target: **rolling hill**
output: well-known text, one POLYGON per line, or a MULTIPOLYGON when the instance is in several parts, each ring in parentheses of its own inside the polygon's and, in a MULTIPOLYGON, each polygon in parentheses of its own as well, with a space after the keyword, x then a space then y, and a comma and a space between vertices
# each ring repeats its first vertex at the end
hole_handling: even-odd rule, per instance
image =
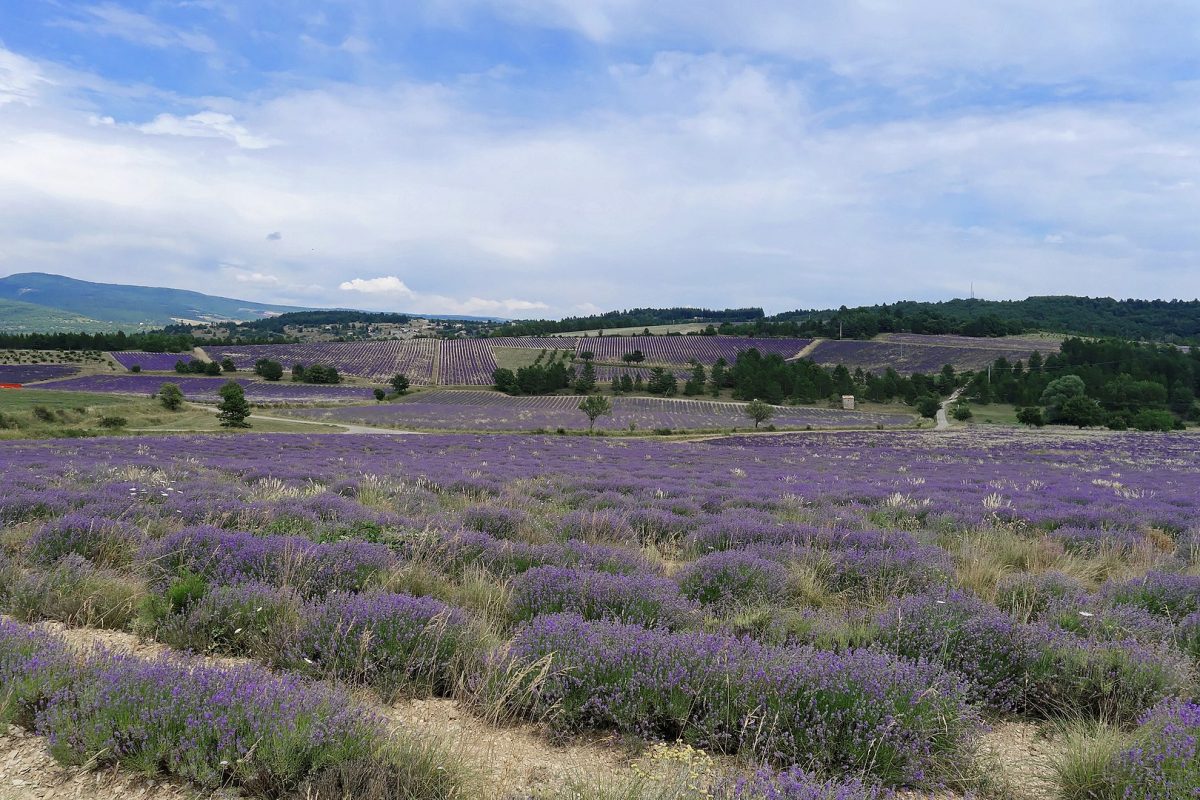
POLYGON ((0 279, 0 329, 10 331, 111 330, 117 328, 157 328, 182 320, 209 321, 248 321, 286 312, 308 310, 300 307, 266 304, 176 289, 90 282, 47 273, 19 273, 0 279))

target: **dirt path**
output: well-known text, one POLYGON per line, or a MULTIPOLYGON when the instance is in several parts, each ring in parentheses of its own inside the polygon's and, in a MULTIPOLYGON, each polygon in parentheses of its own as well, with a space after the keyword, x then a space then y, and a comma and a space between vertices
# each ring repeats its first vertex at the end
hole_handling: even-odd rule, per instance
POLYGON ((948 417, 947 409, 952 403, 956 401, 963 389, 957 389, 944 401, 940 405, 936 415, 936 423, 935 430, 947 430, 952 427, 948 417))
MULTIPOLYGON (((330 433, 351 434, 399 435, 419 435, 425 432, 376 427, 347 423, 309 420, 297 417, 282 417, 255 413, 251 413, 247 419, 254 420, 263 420, 326 427, 336 427, 342 429, 337 431, 329 431, 330 433)), ((217 414, 217 407, 198 403, 188 403, 192 407, 205 410, 217 414)))

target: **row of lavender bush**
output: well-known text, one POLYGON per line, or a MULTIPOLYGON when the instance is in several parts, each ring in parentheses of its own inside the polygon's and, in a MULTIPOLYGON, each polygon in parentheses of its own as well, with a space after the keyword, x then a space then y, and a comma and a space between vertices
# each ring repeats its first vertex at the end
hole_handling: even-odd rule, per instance
POLYGON ((166 774, 182 777, 208 788, 235 786, 258 796, 357 796, 366 791, 376 798, 448 798, 462 795, 463 773, 449 753, 403 734, 390 732, 384 720, 340 691, 250 666, 224 667, 176 657, 146 659, 99 650, 80 656, 59 638, 38 629, 0 620, 0 722, 21 724, 48 738, 52 755, 67 765, 119 764, 150 775, 166 774))

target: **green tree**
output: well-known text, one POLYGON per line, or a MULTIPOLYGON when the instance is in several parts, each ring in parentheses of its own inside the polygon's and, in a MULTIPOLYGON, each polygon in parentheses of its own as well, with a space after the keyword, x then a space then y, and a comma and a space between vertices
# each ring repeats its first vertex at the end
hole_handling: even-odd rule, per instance
POLYGON ((667 370, 661 367, 655 367, 651 369, 650 376, 646 385, 646 390, 653 394, 659 394, 667 396, 673 396, 677 393, 678 385, 678 381, 674 373, 667 370))
POLYGON ((575 378, 573 387, 576 392, 582 394, 589 394, 595 390, 597 382, 595 368, 590 358, 584 360, 583 366, 578 376, 575 378))
POLYGON ((1041 427, 1045 425, 1045 421, 1042 409, 1036 406, 1017 408, 1016 418, 1019 423, 1032 427, 1041 427))
POLYGON ((1104 420, 1104 412, 1096 401, 1081 394, 1070 397, 1060 407, 1053 421, 1068 424, 1075 425, 1080 428, 1090 427, 1102 424, 1104 420))
POLYGON ((496 390, 512 394, 516 384, 516 378, 514 373, 511 369, 499 367, 492 372, 493 385, 496 390))
POLYGON ((578 406, 579 410, 583 411, 589 420, 589 433, 593 432, 596 419, 600 416, 610 414, 612 410, 612 405, 610 400, 602 395, 589 395, 582 400, 578 406))
POLYGON ((705 368, 698 362, 694 362, 692 370, 690 375, 684 386, 684 394, 688 396, 694 396, 702 394, 705 390, 706 380, 705 368))
POLYGON ((210 361, 205 363, 204 368, 204 374, 211 376, 217 376, 221 374, 222 370, 221 363, 210 361))
POLYGON ((1135 414, 1131 422, 1132 427, 1140 431, 1169 431, 1175 427, 1175 418, 1170 412, 1163 410, 1145 409, 1135 414))
POLYGON ((376 388, 372 391, 374 396, 377 401, 383 401, 386 396, 386 392, 380 388, 376 388))
POLYGON ((336 384, 340 383, 342 379, 335 367, 325 365, 315 364, 304 369, 301 378, 305 383, 320 384, 336 384))
POLYGON ((188 365, 186 361, 180 359, 175 362, 174 369, 176 373, 183 374, 188 374, 188 365))
POLYGON ((390 384, 397 394, 403 395, 406 394, 410 387, 410 382, 406 375, 402 373, 398 373, 391 378, 390 384))
POLYGON ((747 403, 742 412, 754 421, 755 428, 757 429, 761 423, 770 419, 774 414, 774 408, 769 404, 758 399, 754 399, 747 403))
POLYGON ((251 427, 246 420, 250 413, 250 406, 246 400, 242 386, 231 379, 220 388, 219 393, 221 400, 217 407, 221 427, 246 428, 251 427))
POLYGON ((628 393, 634 391, 634 382, 632 377, 627 373, 621 375, 620 380, 620 390, 624 393, 628 393))
POLYGON ((940 407, 940 401, 935 395, 923 395, 916 400, 916 407, 920 415, 923 417, 931 419, 935 418, 940 407))
POLYGON ((1077 397, 1084 397, 1086 393, 1086 387, 1081 377, 1070 373, 1052 381, 1044 389, 1040 401, 1046 409, 1048 420, 1052 422, 1058 422, 1068 401, 1077 397))
POLYGON ((236 366, 230 357, 226 356, 220 362, 221 369, 225 372, 232 372, 236 371, 236 366))
POLYGON ((256 362, 254 372, 268 381, 278 381, 283 377, 284 371, 282 364, 276 361, 268 359, 261 359, 256 362))
POLYGON ((971 419, 973 414, 969 406, 963 403, 956 403, 953 408, 951 414, 954 419, 960 421, 965 421, 971 419))
POLYGON ((725 359, 722 357, 717 359, 710 371, 708 386, 709 392, 713 397, 718 397, 722 388, 724 388, 726 383, 726 369, 728 365, 725 359))
POLYGON ((165 383, 160 386, 157 394, 162 406, 168 410, 174 411, 178 410, 182 407, 184 396, 179 386, 173 383, 165 383))

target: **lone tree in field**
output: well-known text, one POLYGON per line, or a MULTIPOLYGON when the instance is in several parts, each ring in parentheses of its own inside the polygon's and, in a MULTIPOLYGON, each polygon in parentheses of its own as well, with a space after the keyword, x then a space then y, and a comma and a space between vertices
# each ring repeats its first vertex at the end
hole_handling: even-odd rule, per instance
POLYGON ((242 386, 236 382, 231 380, 225 383, 218 392, 222 401, 217 405, 221 427, 247 428, 251 425, 245 420, 250 414, 250 407, 245 398, 242 386))
POLYGON ((406 394, 410 387, 410 382, 406 375, 402 373, 398 373, 391 378, 390 384, 397 394, 402 395, 406 394))
POLYGON ((226 356, 220 362, 221 369, 225 372, 232 372, 236 371, 236 366, 230 357, 226 356))
POLYGON ((772 406, 767 403, 757 399, 753 399, 748 403, 744 409, 744 414, 754 420, 756 430, 761 423, 771 418, 774 414, 774 410, 772 406))
POLYGON ((612 406, 610 399, 602 395, 589 395, 580 402, 578 408, 585 413, 589 420, 589 433, 593 432, 596 419, 603 415, 611 414, 612 406))
POLYGON ((173 383, 163 383, 158 391, 158 397, 164 408, 172 411, 176 411, 180 409, 184 400, 184 396, 179 386, 173 383))

